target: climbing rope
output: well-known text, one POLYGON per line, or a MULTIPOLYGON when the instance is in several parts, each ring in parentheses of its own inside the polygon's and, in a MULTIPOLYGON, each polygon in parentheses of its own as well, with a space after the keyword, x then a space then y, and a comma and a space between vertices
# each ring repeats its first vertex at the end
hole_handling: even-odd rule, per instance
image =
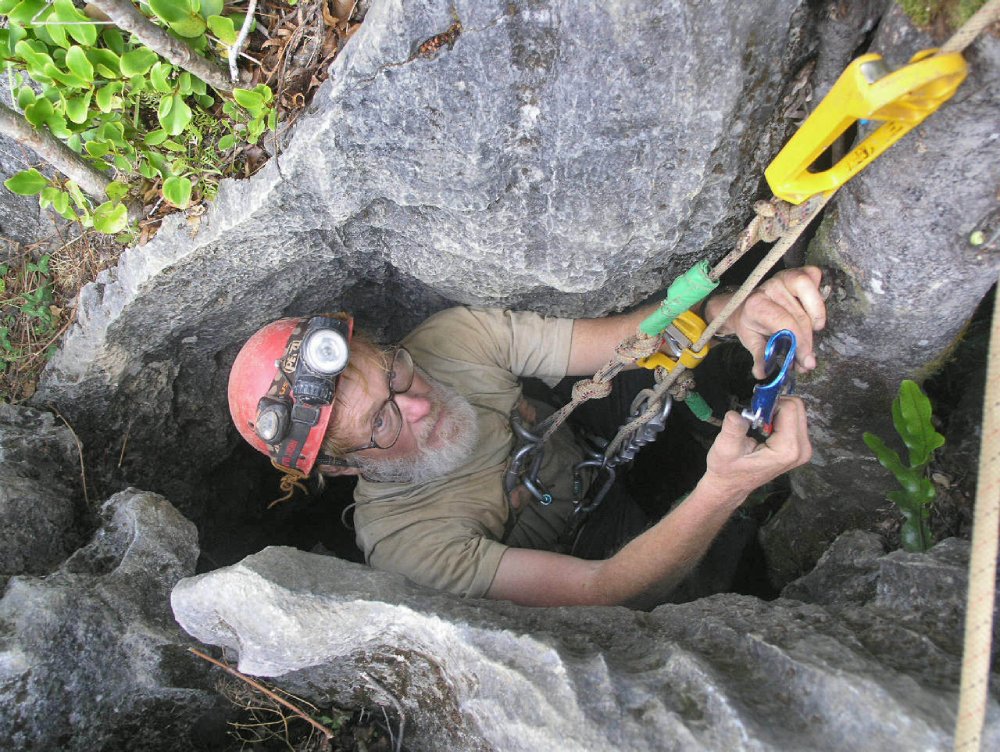
POLYGON ((998 525, 1000 521, 1000 289, 996 294, 989 349, 977 491, 975 503, 969 571, 969 579, 959 705, 956 723, 954 749, 958 752, 973 752, 980 749, 982 729, 988 697, 998 544, 998 525))
MULTIPOLYGON (((978 479, 974 513, 959 703, 956 721, 954 748, 956 752, 975 752, 981 748, 981 734, 986 713, 989 686, 1000 516, 1000 280, 998 280, 989 349, 978 479)), ((941 53, 961 52, 984 30, 1000 20, 1000 0, 990 0, 963 25, 941 48, 941 53)))

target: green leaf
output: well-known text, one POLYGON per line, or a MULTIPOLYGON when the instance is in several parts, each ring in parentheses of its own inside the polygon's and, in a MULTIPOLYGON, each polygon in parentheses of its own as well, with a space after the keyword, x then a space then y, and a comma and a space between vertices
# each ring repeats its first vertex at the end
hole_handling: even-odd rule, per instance
POLYGON ((177 77, 177 93, 183 96, 186 96, 192 93, 192 76, 189 72, 185 71, 177 77))
POLYGON ((7 13, 8 18, 21 24, 27 25, 31 23, 33 18, 44 8, 46 4, 45 0, 22 0, 7 13))
POLYGON ((77 9, 71 0, 54 0, 53 5, 56 14, 59 20, 66 24, 66 31, 75 41, 84 46, 91 47, 97 42, 97 28, 88 17, 77 9))
POLYGON ((155 146, 164 142, 169 137, 166 131, 162 129, 157 129, 147 133, 143 140, 146 145, 151 146, 155 146))
POLYGON ((67 118, 72 122, 78 124, 82 124, 86 122, 93 91, 88 89, 83 94, 65 100, 65 110, 67 118))
POLYGON ((208 94, 202 94, 197 97, 197 101, 199 105, 206 109, 214 105, 215 101, 214 97, 208 94))
POLYGON ((149 7, 155 15, 167 24, 183 20, 186 16, 190 14, 190 10, 186 3, 175 0, 149 0, 149 7))
POLYGON ((29 69, 40 70, 47 65, 53 65, 54 63, 45 46, 41 43, 35 40, 22 39, 15 44, 14 49, 16 55, 25 61, 29 69))
POLYGON ((186 148, 182 145, 172 140, 168 139, 163 141, 161 145, 165 149, 176 153, 185 152, 186 148))
POLYGON ((169 77, 174 71, 173 66, 160 62, 156 62, 151 68, 149 74, 154 90, 164 94, 169 94, 173 92, 173 88, 169 82, 169 77))
POLYGON ((94 78, 94 68, 83 49, 77 45, 73 45, 67 50, 65 62, 69 69, 80 78, 91 84, 94 78))
POLYGON ((53 201, 53 208, 60 214, 64 216, 70 211, 70 196, 64 191, 59 190, 53 201))
POLYGON ((226 45, 233 45, 236 41, 238 34, 231 17, 224 17, 220 15, 212 15, 207 18, 208 27, 217 38, 226 45))
POLYGON ((74 133, 66 140, 67 146, 77 154, 82 153, 83 149, 82 139, 79 133, 74 133))
POLYGON ((40 193, 48 184, 48 180, 43 175, 33 168, 17 173, 3 183, 9 190, 18 195, 34 195, 40 193))
POLYGON ((23 110, 34 102, 36 98, 35 92, 29 86, 22 86, 17 93, 17 105, 23 110))
MULTIPOLYGON (((181 21, 169 25, 171 29, 180 36, 190 40, 195 40, 203 35, 207 27, 205 20, 199 14, 191 14, 181 21)), ((193 45, 197 50, 198 44, 193 42, 193 45)))
POLYGON ((120 31, 114 27, 105 27, 101 34, 102 38, 109 49, 114 53, 119 56, 124 54, 125 45, 124 38, 120 31))
POLYGON ((117 107, 121 106, 120 100, 117 96, 121 90, 122 84, 119 82, 110 82, 97 90, 95 98, 96 103, 101 112, 108 113, 117 107))
POLYGON ((201 0, 200 9, 201 15, 207 19, 211 16, 221 14, 224 4, 224 0, 201 0))
POLYGON ((66 27, 59 22, 58 13, 52 8, 45 18, 46 24, 44 28, 55 44, 66 49, 70 46, 70 42, 67 36, 66 27))
POLYGON ((898 453, 884 444, 883 440, 879 437, 869 432, 863 433, 863 439, 866 444, 872 451, 882 466, 889 470, 898 478, 911 470, 903 464, 898 453))
POLYGON ((75 181, 70 180, 66 182, 65 187, 77 208, 85 212, 89 215, 88 202, 78 185, 75 181))
POLYGON ((259 115, 264 105, 264 101, 261 94, 254 91, 238 88, 234 88, 233 93, 233 97, 237 103, 255 115, 259 115))
POLYGON ((236 137, 231 134, 227 134, 220 139, 218 143, 218 148, 223 151, 232 148, 236 143, 236 137))
POLYGON ((206 26, 205 21, 199 13, 192 9, 192 4, 187 2, 175 0, 149 0, 149 6, 153 13, 167 24, 169 28, 180 36, 187 38, 197 37, 204 33, 206 26))
POLYGON ((120 70, 123 77, 130 77, 138 75, 144 75, 159 59, 156 53, 143 46, 122 55, 120 59, 120 70))
POLYGON ((102 48, 89 48, 86 52, 88 58, 94 67, 95 71, 103 77, 113 79, 121 77, 120 62, 120 57, 111 50, 102 48))
POLYGON ((111 150, 111 144, 106 141, 100 141, 94 140, 86 143, 84 147, 89 155, 96 158, 101 158, 108 154, 111 150))
POLYGON ((124 172, 130 172, 134 169, 131 163, 123 156, 119 155, 115 155, 112 160, 116 168, 124 172))
POLYGON ((63 139, 67 139, 71 137, 72 133, 67 126, 65 117, 57 112, 46 120, 46 124, 54 136, 63 139))
POLYGON ((107 234, 112 234, 123 230, 126 226, 128 222, 127 209, 125 204, 109 201, 98 206, 94 212, 93 217, 93 227, 98 231, 107 234))
POLYGON ((10 10, 18 4, 19 0, 0 0, 0 14, 9 14, 10 10))
POLYGON ((43 97, 37 99, 32 104, 25 108, 24 114, 29 123, 36 127, 40 127, 53 115, 54 111, 52 104, 48 99, 43 97))
POLYGON ((920 467, 926 465, 934 451, 945 443, 944 437, 935 430, 931 421, 932 409, 930 401, 915 382, 905 379, 900 385, 899 394, 892 404, 892 414, 895 427, 909 450, 910 463, 912 467, 920 467))
POLYGON ((128 193, 129 188, 125 183, 116 180, 111 182, 106 189, 106 193, 109 200, 113 202, 121 201, 128 193))
POLYGON ((185 103, 180 95, 175 94, 161 98, 160 105, 158 109, 158 118, 161 125, 171 136, 179 135, 192 119, 192 112, 189 106, 185 103))
POLYGON ((180 209, 185 209, 190 201, 192 186, 191 181, 185 177, 172 176, 165 180, 162 187, 163 196, 170 204, 180 209))

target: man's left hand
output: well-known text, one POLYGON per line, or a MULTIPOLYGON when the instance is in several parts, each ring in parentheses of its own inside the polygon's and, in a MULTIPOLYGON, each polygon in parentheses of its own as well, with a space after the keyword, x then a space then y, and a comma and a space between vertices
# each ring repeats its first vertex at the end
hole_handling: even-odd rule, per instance
MULTIPOLYGON (((812 370, 816 365, 812 332, 822 330, 826 322, 826 306, 820 291, 821 271, 818 267, 807 266, 779 272, 756 288, 732 314, 719 333, 735 333, 754 358, 753 375, 759 379, 766 378, 764 352, 768 339, 777 331, 788 328, 797 338, 796 369, 801 372, 812 370)), ((707 320, 711 321, 728 300, 728 296, 719 295, 709 299, 705 312, 707 320)))

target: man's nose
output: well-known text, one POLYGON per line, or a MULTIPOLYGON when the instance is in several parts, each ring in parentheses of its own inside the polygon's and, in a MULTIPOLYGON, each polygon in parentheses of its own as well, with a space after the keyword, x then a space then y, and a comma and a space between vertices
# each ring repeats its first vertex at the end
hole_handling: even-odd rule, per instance
POLYGON ((416 395, 409 393, 396 394, 395 399, 402 415, 407 422, 414 423, 420 420, 430 412, 431 408, 431 402, 428 396, 424 395, 416 395))

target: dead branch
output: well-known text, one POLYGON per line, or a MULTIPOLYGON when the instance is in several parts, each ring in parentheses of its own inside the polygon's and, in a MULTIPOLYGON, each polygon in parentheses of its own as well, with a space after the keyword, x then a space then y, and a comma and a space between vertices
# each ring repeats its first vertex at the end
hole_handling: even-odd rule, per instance
POLYGON ((73 428, 57 409, 50 405, 49 407, 62 421, 71 433, 76 443, 81 465, 81 477, 86 507, 90 508, 86 479, 82 443, 73 428))
POLYGON ((222 68, 200 56, 186 43, 170 35, 140 13, 130 0, 91 0, 92 4, 111 19, 119 28, 134 35, 138 40, 170 62, 183 68, 201 79, 220 92, 231 95, 233 87, 222 68))
POLYGON ((78 184, 83 191, 101 202, 107 200, 106 189, 111 181, 88 164, 67 146, 46 131, 36 129, 15 111, 0 103, 0 130, 34 151, 43 159, 68 178, 78 184))
POLYGON ((296 706, 278 695, 261 684, 235 669, 195 648, 188 648, 188 650, 197 656, 221 668, 231 675, 242 680, 272 700, 282 705, 313 726, 323 734, 327 740, 333 739, 334 735, 332 731, 309 716, 296 706))

